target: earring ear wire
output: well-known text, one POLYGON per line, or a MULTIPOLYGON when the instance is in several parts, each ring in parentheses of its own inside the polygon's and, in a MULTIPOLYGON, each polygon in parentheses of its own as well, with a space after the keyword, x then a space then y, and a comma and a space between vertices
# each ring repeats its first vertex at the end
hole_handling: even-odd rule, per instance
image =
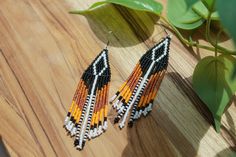
POLYGON ((109 37, 110 37, 112 33, 113 35, 113 31, 108 31, 108 35, 107 40, 108 38, 107 43, 105 49, 107 49, 110 43, 109 37))
POLYGON ((110 42, 109 41, 108 39, 105 49, 107 50, 108 47, 110 42))
MULTIPOLYGON (((172 35, 168 33, 167 29, 166 29, 164 25, 163 27, 163 24, 159 22, 157 22, 157 26, 158 24, 162 29, 162 30, 159 34, 163 32, 165 32, 166 36, 170 36, 168 37, 172 38, 172 35)), ((156 36, 155 34, 154 38, 156 36)), ((158 34, 157 33, 157 35, 158 35, 158 34)))

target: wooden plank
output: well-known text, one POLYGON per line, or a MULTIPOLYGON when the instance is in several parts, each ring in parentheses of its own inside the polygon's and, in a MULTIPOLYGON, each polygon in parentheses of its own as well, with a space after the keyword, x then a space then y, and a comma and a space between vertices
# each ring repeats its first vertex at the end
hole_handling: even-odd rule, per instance
MULTIPOLYGON (((8 151, 11 156, 115 156, 220 156, 228 156, 234 154, 236 142, 235 126, 236 118, 236 108, 233 102, 223 117, 222 122, 223 126, 220 134, 216 133, 211 125, 211 118, 207 110, 192 89, 191 84, 191 77, 197 61, 196 52, 186 48, 174 36, 171 44, 170 55, 170 63, 167 74, 161 86, 153 111, 149 117, 141 119, 132 129, 125 128, 121 131, 109 121, 109 130, 99 138, 87 142, 83 151, 78 151, 73 148, 73 140, 66 133, 62 126, 63 121, 75 90, 78 81, 83 71, 106 44, 108 39, 110 41, 109 54, 112 71, 112 78, 110 96, 114 93, 128 75, 142 54, 164 35, 163 30, 155 23, 158 21, 157 17, 147 13, 133 11, 129 9, 111 5, 107 5, 84 16, 68 14, 68 10, 72 7, 84 9, 93 1, 82 1, 30 0, 15 1, 11 0, 0 1, 0 109, 0 120, 1 124, 0 133, 8 151)), ((111 120, 114 115, 111 110, 109 117, 111 120)))

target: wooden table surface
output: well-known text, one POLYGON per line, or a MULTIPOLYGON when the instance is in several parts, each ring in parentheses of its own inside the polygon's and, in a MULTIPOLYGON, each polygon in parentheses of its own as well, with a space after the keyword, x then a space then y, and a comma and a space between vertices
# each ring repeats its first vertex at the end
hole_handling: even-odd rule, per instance
POLYGON ((0 156, 18 156, 29 157, 33 156, 62 157, 78 157, 82 156, 95 157, 133 157, 166 156, 170 157, 179 156, 191 157, 195 156, 210 157, 219 156, 226 157, 235 155, 236 145, 236 107, 233 101, 223 116, 221 132, 217 134, 211 124, 212 119, 208 110, 194 92, 191 85, 191 77, 198 60, 202 55, 197 51, 183 46, 174 35, 170 49, 170 61, 167 73, 160 88, 152 113, 147 118, 143 118, 131 129, 125 127, 122 131, 110 120, 114 115, 113 111, 109 111, 109 127, 106 133, 99 137, 86 143, 83 151, 76 150, 73 146, 73 141, 66 133, 62 125, 81 74, 94 58, 105 46, 108 40, 110 41, 109 52, 112 74, 110 97, 114 94, 118 88, 131 72, 139 57, 164 35, 161 27, 156 24, 158 20, 156 16, 146 13, 133 11, 122 7, 107 5, 85 15, 72 15, 67 12, 72 8, 85 9, 94 1, 70 0, 0 0, 0 7, 0 125, 0 156))

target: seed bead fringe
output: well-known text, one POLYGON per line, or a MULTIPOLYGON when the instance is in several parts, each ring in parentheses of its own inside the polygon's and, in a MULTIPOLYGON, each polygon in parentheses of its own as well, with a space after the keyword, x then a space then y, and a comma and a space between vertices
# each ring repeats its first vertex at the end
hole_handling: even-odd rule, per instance
POLYGON ((83 74, 75 92, 72 102, 64 122, 64 126, 67 131, 71 136, 75 138, 74 145, 77 149, 82 150, 85 145, 85 142, 89 139, 95 138, 103 133, 107 128, 107 118, 108 94, 110 78, 111 76, 109 63, 108 58, 108 52, 105 48, 94 60, 92 63, 83 74))
POLYGON ((152 110, 153 102, 155 98, 166 71, 168 63, 169 51, 170 40, 171 40, 169 36, 163 39, 157 44, 143 55, 128 78, 119 89, 114 96, 110 99, 109 103, 113 104, 113 108, 117 110, 117 115, 114 119, 114 123, 118 123, 121 119, 119 126, 122 130, 129 116, 128 126, 132 127, 134 122, 142 116, 147 116, 150 111, 152 110))

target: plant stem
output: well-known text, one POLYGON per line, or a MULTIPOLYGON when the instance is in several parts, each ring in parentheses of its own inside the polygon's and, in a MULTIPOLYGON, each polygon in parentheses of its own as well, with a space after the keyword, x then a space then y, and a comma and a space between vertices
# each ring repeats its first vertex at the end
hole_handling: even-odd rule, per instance
MULTIPOLYGON (((219 32, 218 32, 216 37, 215 44, 218 45, 218 43, 220 36, 223 31, 222 27, 219 32)), ((215 57, 217 57, 217 48, 216 46, 215 53, 215 57)))
POLYGON ((218 42, 216 43, 213 41, 212 41, 210 33, 211 19, 212 12, 209 12, 207 19, 206 26, 206 38, 208 42, 218 50, 220 50, 222 53, 227 54, 235 55, 236 52, 225 48, 219 45, 218 46, 218 42))
POLYGON ((206 49, 211 51, 215 51, 215 48, 214 47, 210 47, 205 45, 198 44, 198 43, 194 41, 195 42, 191 41, 191 42, 183 37, 182 35, 175 26, 174 26, 164 17, 160 15, 160 18, 166 23, 167 23, 168 26, 164 25, 167 27, 170 26, 171 28, 171 30, 173 30, 179 39, 185 44, 189 46, 194 46, 200 48, 206 49))
MULTIPOLYGON (((210 40, 206 39, 210 42, 213 47, 208 46, 199 44, 195 41, 190 41, 183 37, 182 35, 175 26, 172 25, 166 18, 161 15, 159 15, 161 19, 162 20, 168 25, 167 27, 174 31, 177 36, 178 37, 180 41, 189 46, 193 46, 195 47, 204 49, 215 52, 215 51, 217 47, 218 52, 223 54, 227 54, 236 55, 236 51, 232 51, 218 45, 219 44, 214 44, 213 42, 211 43, 210 40), (171 27, 168 27, 169 26, 171 27)), ((207 28, 209 31, 210 29, 210 21, 208 21, 207 28)), ((209 37, 209 33, 207 36, 208 36, 207 38, 209 37)))
POLYGON ((218 46, 217 48, 218 39, 217 38, 214 44, 211 38, 210 32, 211 18, 212 12, 209 11, 209 13, 207 17, 206 26, 206 38, 209 43, 213 46, 215 47, 215 57, 217 57, 218 46))

